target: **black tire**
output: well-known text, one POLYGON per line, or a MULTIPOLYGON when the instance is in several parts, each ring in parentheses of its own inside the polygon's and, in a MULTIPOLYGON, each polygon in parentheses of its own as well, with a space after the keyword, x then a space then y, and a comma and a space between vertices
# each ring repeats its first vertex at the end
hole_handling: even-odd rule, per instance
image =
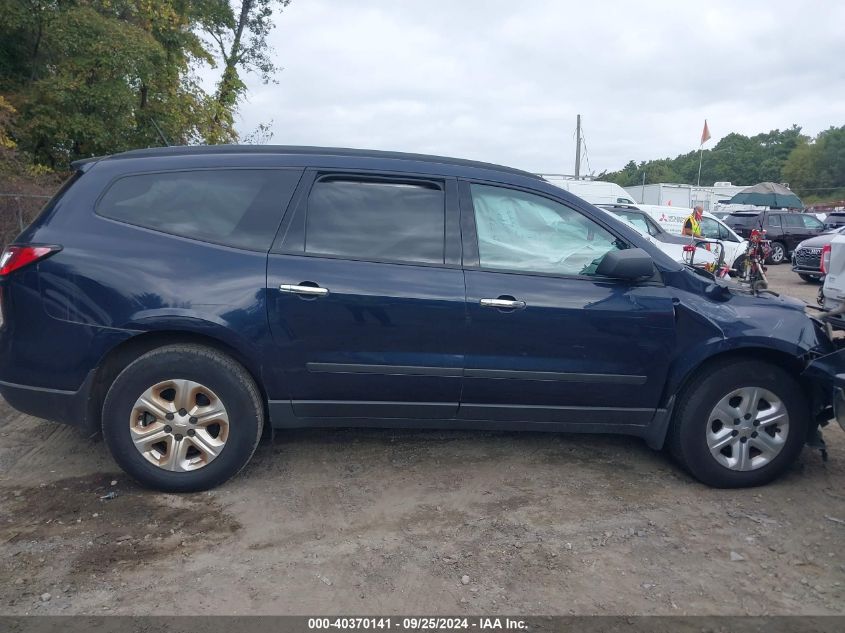
POLYGON ((743 272, 747 258, 748 257, 744 254, 737 256, 733 264, 733 267, 731 272, 733 277, 741 277, 743 272))
POLYGON ((144 486, 167 492, 192 492, 210 489, 226 481, 238 473, 251 458, 261 437, 264 420, 264 407, 258 388, 250 375, 241 365, 225 354, 204 346, 193 344, 175 344, 161 347, 143 355, 126 367, 113 382, 106 396, 103 408, 102 427, 104 439, 117 463, 133 478, 144 486), (158 383, 173 379, 188 379, 206 386, 216 394, 225 407, 229 418, 227 438, 219 455, 200 468, 186 472, 175 472, 163 469, 147 460, 135 446, 130 435, 129 420, 136 401, 145 390, 158 383))
POLYGON ((777 478, 795 461, 802 449, 806 439, 810 415, 809 407, 800 385, 785 370, 766 362, 738 359, 728 359, 709 364, 695 375, 678 399, 668 437, 668 448, 675 459, 699 481, 716 488, 739 488, 763 485, 777 478), (733 470, 721 464, 711 455, 706 438, 708 419, 719 400, 735 389, 752 386, 767 389, 781 399, 789 416, 789 429, 786 440, 779 454, 768 463, 754 470, 743 471, 733 470))
POLYGON ((768 263, 775 265, 779 265, 788 259, 788 255, 786 247, 782 242, 774 241, 771 246, 771 253, 768 259, 768 263))
POLYGON ((799 273, 799 277, 804 281, 808 283, 818 283, 820 282, 820 278, 810 275, 799 273))

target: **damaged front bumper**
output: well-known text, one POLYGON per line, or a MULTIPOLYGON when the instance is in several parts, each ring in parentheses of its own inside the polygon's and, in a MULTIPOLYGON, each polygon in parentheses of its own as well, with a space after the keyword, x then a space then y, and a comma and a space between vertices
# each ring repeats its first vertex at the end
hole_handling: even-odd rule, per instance
POLYGON ((835 380, 835 384, 833 398, 833 405, 834 417, 844 432, 845 430, 845 373, 836 375, 835 380))
POLYGON ((831 417, 835 418, 839 425, 845 430, 845 348, 815 358, 808 363, 802 375, 814 388, 814 398, 817 403, 813 410, 820 411, 823 418, 818 420, 824 425, 831 417))

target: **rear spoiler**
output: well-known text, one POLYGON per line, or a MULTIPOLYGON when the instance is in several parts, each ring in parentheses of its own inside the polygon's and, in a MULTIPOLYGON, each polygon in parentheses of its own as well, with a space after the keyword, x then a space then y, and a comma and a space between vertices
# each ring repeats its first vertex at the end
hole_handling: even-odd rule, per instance
POLYGON ((81 159, 71 162, 71 166, 73 170, 78 171, 84 173, 90 169, 95 164, 107 156, 98 156, 89 158, 81 159))

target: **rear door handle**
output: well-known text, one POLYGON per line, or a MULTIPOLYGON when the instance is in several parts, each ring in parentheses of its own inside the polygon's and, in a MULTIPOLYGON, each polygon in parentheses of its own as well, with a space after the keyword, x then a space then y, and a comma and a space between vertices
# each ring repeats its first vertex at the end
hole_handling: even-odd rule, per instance
POLYGON ((502 309, 520 309, 526 307, 526 302, 521 300, 509 299, 500 297, 495 299, 487 298, 480 299, 480 305, 484 307, 490 307, 502 309))
POLYGON ((306 285, 281 284, 279 287, 280 291, 289 293, 313 296, 324 296, 329 294, 329 290, 318 286, 306 285))

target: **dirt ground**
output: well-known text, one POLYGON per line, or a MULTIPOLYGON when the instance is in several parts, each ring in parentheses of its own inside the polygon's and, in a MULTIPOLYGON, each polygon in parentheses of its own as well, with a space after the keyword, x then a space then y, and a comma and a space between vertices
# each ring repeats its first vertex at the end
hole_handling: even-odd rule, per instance
MULTIPOLYGON (((239 477, 213 492, 193 495, 160 494, 140 489, 119 472, 101 441, 86 440, 70 429, 19 414, 0 401, 0 614, 491 614, 845 614, 845 432, 828 426, 829 463, 808 448, 788 475, 766 488, 725 492, 704 487, 641 442, 619 437, 505 433, 351 430, 285 432, 263 442, 250 465, 239 477)), ((771 268, 774 287, 812 302, 818 290, 783 267, 771 268)))

